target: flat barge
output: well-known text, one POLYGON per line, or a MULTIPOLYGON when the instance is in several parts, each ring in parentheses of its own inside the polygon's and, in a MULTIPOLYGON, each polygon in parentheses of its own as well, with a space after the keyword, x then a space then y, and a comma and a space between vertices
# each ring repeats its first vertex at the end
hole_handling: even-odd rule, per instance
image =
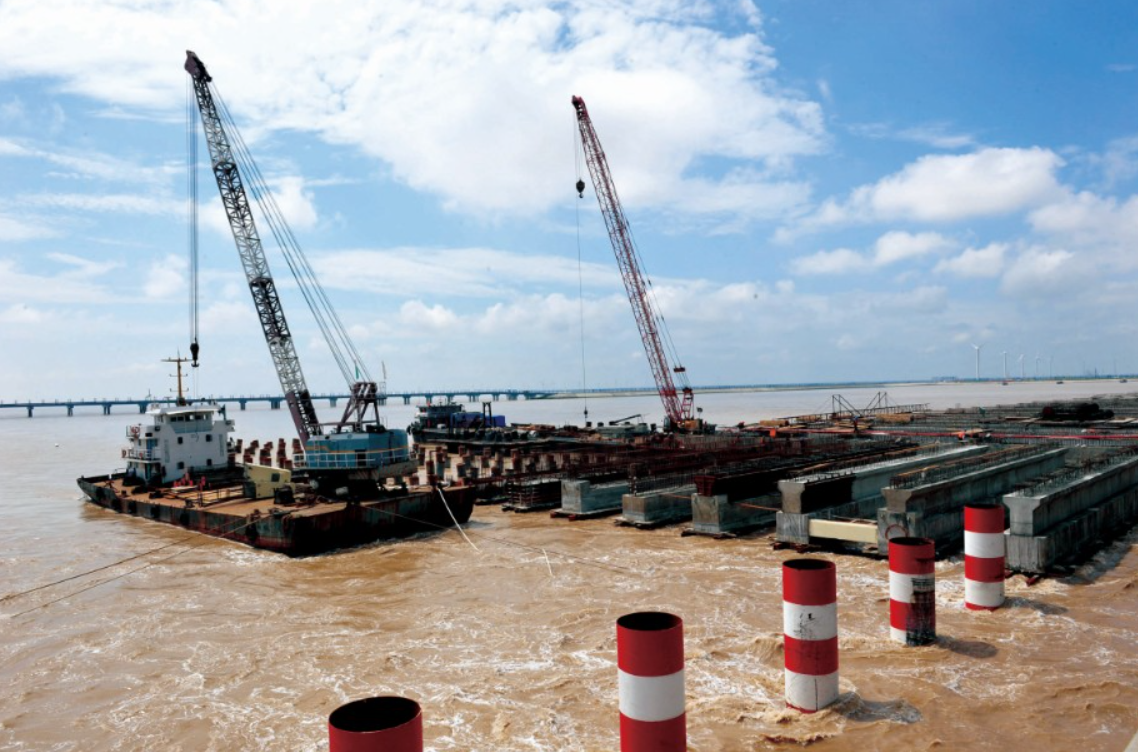
MULTIPOLYGON (((81 477, 76 481, 89 502, 99 507, 292 556, 311 555, 428 530, 441 529, 468 521, 474 506, 474 487, 463 484, 392 485, 354 479, 346 471, 343 488, 334 483, 318 488, 310 481, 294 483, 291 469, 247 462, 237 464, 233 445, 228 438, 234 427, 222 407, 210 404, 155 406, 147 413, 148 422, 127 427, 128 446, 121 451, 127 468, 107 475, 81 477)), ((362 452, 323 453, 322 462, 342 458, 346 467, 367 466, 367 457, 362 452)), ((392 467, 414 469, 409 461, 392 467)))
POLYGON ((109 510, 175 526, 291 556, 312 555, 429 530, 442 529, 468 521, 473 510, 474 490, 472 486, 425 487, 394 492, 383 498, 364 501, 325 500, 282 506, 273 498, 251 499, 240 483, 193 487, 151 489, 125 485, 126 473, 79 478, 77 482, 90 503, 109 510))

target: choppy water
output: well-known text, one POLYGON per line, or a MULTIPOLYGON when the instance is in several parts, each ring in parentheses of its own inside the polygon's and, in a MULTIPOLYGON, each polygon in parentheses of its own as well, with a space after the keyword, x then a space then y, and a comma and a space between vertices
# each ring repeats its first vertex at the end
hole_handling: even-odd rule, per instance
MULTIPOLYGON (((819 750, 1001 749, 1012 743, 1035 750, 1122 750, 1138 726, 1138 532, 1131 531, 1070 577, 1027 587, 1021 577, 1008 581, 1009 607, 990 615, 963 610, 963 562, 958 558, 937 564, 939 645, 909 650, 888 641, 887 566, 867 558, 837 557, 843 700, 830 710, 808 717, 782 706, 780 562, 793 554, 771 551, 768 536, 728 541, 681 537, 676 528, 648 532, 617 528, 608 520, 573 523, 479 507, 469 528, 477 552, 454 531, 296 561, 82 504, 74 477, 114 469, 130 414, 51 416, 0 416, 0 596, 172 543, 151 556, 0 605, 0 749, 12 750, 325 750, 327 714, 344 701, 385 692, 412 696, 424 706, 427 747, 434 750, 611 750, 617 747, 615 619, 630 610, 670 610, 685 618, 690 745, 701 752, 792 748, 809 741, 819 750), (148 564, 153 565, 24 615, 15 614, 148 564)), ((939 407, 1123 391, 1128 385, 939 385, 890 390, 895 403, 928 402, 939 407)), ((829 407, 828 391, 704 396, 705 417, 722 423, 812 412, 829 407)), ((580 401, 498 403, 511 421, 558 422, 581 419, 580 401)), ((245 439, 290 436, 287 413, 232 412, 245 439)), ((660 413, 652 398, 591 399, 592 418, 660 413)), ((387 409, 390 425, 409 423, 413 406, 387 409)), ((855 405, 867 402, 875 390, 842 391, 855 405)))

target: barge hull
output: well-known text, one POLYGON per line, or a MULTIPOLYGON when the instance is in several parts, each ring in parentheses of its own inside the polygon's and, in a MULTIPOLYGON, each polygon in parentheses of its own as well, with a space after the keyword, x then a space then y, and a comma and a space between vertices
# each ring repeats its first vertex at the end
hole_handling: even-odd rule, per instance
POLYGON ((460 525, 468 520, 473 510, 473 488, 466 486, 416 489, 405 495, 355 503, 341 502, 323 503, 311 506, 274 507, 269 499, 259 504, 249 499, 236 499, 212 505, 200 505, 178 498, 132 494, 118 483, 122 474, 77 479, 89 502, 106 509, 292 556, 312 555, 387 539, 453 526, 448 506, 460 525), (439 494, 445 494, 446 507, 439 494))

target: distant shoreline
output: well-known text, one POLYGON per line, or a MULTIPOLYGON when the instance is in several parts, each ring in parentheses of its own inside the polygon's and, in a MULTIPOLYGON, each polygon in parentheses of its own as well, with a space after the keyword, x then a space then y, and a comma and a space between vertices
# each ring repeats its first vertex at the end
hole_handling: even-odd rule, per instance
MULTIPOLYGON (((843 389, 861 389, 928 386, 971 386, 979 384, 1004 384, 1004 379, 992 379, 922 380, 865 382, 848 382, 797 384, 709 386, 692 386, 693 391, 698 394, 723 393, 779 392, 843 389)), ((650 387, 635 387, 592 390, 574 392, 558 390, 540 399, 576 399, 596 397, 610 397, 656 395, 657 389, 650 387)), ((1019 383, 1029 384, 1070 382, 1085 383, 1111 383, 1138 378, 1130 375, 1120 375, 1111 377, 1079 377, 1007 379, 1008 385, 1019 383)), ((1138 380, 1134 388, 1138 391, 1138 380)))

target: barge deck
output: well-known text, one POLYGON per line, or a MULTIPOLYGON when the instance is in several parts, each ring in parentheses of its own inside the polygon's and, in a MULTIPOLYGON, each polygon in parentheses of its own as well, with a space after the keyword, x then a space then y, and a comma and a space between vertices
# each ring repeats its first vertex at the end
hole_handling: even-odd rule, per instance
POLYGON ((283 506, 272 498, 250 499, 239 482, 205 488, 164 488, 154 491, 125 484, 125 472, 77 479, 89 502, 106 509, 293 556, 313 555, 335 550, 467 522, 473 510, 474 488, 456 484, 445 488, 427 486, 391 493, 378 499, 362 501, 315 500, 283 506))

